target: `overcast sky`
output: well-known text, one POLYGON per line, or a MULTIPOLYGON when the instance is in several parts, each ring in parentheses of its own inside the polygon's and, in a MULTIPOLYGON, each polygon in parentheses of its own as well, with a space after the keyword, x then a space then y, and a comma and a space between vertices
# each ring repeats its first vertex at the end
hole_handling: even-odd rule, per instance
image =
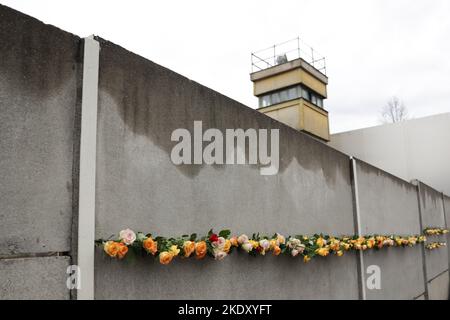
POLYGON ((245 104, 253 108, 257 107, 257 100, 252 94, 252 84, 249 78, 251 52, 299 36, 327 58, 327 74, 329 78, 328 97, 324 105, 330 113, 331 132, 340 132, 379 124, 379 111, 390 97, 395 95, 404 101, 411 115, 416 118, 437 113, 450 112, 450 0, 296 0, 292 1, 274 0, 205 1, 193 0, 169 1, 120 1, 0 0, 4 4, 80 36, 96 34, 245 104))

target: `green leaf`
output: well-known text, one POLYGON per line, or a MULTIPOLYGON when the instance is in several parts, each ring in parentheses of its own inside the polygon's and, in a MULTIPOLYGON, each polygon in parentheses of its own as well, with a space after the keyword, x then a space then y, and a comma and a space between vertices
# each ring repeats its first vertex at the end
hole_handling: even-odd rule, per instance
POLYGON ((222 230, 219 232, 219 236, 225 238, 226 240, 231 233, 231 231, 227 229, 226 230, 222 230))
POLYGON ((198 234, 195 233, 191 234, 190 239, 190 241, 195 241, 197 237, 197 235, 198 234))

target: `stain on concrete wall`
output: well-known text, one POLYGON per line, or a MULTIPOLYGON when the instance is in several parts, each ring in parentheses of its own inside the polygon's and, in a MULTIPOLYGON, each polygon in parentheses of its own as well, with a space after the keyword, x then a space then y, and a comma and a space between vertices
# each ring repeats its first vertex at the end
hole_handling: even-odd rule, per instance
POLYGON ((0 171, 0 222, 0 261, 1 269, 0 285, 2 298, 38 298, 40 293, 42 297, 67 298, 68 294, 64 281, 61 285, 54 282, 66 276, 67 259, 34 257, 29 259, 12 259, 12 257, 23 257, 58 252, 67 252, 71 250, 71 237, 73 196, 74 146, 77 142, 76 118, 80 84, 80 38, 43 23, 35 19, 0 5, 0 171), (54 266, 55 270, 43 270, 54 266), (45 290, 56 290, 52 294, 45 290))
MULTIPOLYGON (((125 227, 166 235, 179 235, 189 232, 205 233, 211 228, 230 228, 236 233, 257 231, 269 234, 277 231, 286 234, 323 232, 342 234, 354 234, 352 195, 348 157, 313 139, 201 85, 106 41, 101 40, 100 66, 97 177, 96 237, 107 237, 125 227), (256 166, 230 165, 223 166, 193 165, 182 167, 171 164, 170 153, 175 143, 170 140, 171 132, 179 127, 192 130, 194 120, 203 120, 203 129, 250 128, 280 129, 280 173, 274 176, 261 176, 256 166)), ((244 257, 230 257, 224 263, 179 261, 165 269, 149 261, 137 261, 137 272, 127 274, 126 268, 96 256, 96 298, 112 298, 118 287, 129 286, 123 295, 129 298, 246 298, 250 297, 283 298, 303 298, 315 296, 325 298, 358 298, 356 256, 349 255, 341 260, 332 258, 325 264, 319 260, 305 267, 300 261, 287 261, 276 264, 269 259, 248 260, 244 257), (312 279, 315 283, 316 293, 300 289, 312 279), (280 272, 287 274, 278 289, 272 290, 280 272), (133 290, 130 281, 137 286, 133 290)))
MULTIPOLYGON (((417 197, 417 188, 411 184, 370 165, 358 160, 356 169, 358 182, 361 229, 363 234, 421 234, 419 212, 417 197)), ((365 268, 371 265, 376 265, 380 267, 381 275, 381 290, 376 289, 366 290, 367 299, 412 299, 424 293, 425 289, 423 269, 422 248, 418 247, 401 249, 391 248, 381 251, 364 252, 364 262, 365 268)), ((365 279, 371 275, 365 274, 365 279)))

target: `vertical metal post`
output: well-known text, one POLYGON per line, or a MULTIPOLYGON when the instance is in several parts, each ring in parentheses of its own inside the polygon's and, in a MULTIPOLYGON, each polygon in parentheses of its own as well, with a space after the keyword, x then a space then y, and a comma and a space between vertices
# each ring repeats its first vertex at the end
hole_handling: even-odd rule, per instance
POLYGON ((96 155, 97 119, 99 58, 100 44, 91 36, 84 39, 83 81, 82 90, 81 122, 80 145, 79 199, 78 238, 78 259, 80 288, 77 293, 77 300, 89 300, 94 299, 94 273, 95 207, 96 155))
MULTIPOLYGON (((358 236, 362 235, 361 227, 360 210, 359 196, 358 181, 356 166, 356 161, 354 157, 350 157, 351 166, 353 179, 353 183, 354 209, 355 217, 354 221, 355 221, 356 232, 358 236)), ((358 262, 359 271, 358 273, 360 278, 359 281, 360 288, 359 289, 362 301, 367 299, 366 294, 365 275, 364 277, 365 272, 364 259, 362 250, 358 250, 358 262)))
MULTIPOLYGON (((441 195, 442 197, 442 202, 444 217, 444 224, 446 230, 447 228, 448 230, 449 226, 447 222, 447 215, 450 214, 450 208, 447 208, 445 204, 445 195, 442 191, 441 195)), ((449 254, 448 255, 449 273, 450 271, 450 249, 448 249, 449 254)), ((446 242, 448 246, 449 244, 450 236, 450 232, 448 235, 447 233, 447 237, 446 242)))
MULTIPOLYGON (((421 191, 421 185, 420 181, 416 180, 412 180, 412 184, 416 186, 418 203, 419 211, 419 220, 420 232, 422 233, 424 228, 422 214, 423 214, 422 210, 421 191)), ((425 290, 424 294, 425 300, 429 300, 428 284, 427 273, 426 259, 425 250, 425 245, 423 242, 421 246, 422 255, 424 282, 425 290)))

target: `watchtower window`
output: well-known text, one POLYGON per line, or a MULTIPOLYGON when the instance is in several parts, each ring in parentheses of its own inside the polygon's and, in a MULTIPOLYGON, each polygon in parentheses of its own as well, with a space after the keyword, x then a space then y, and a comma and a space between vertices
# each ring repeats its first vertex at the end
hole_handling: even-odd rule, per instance
POLYGON ((302 98, 323 109, 323 98, 302 85, 298 85, 296 86, 276 91, 259 97, 259 107, 266 107, 288 101, 297 99, 302 98))

